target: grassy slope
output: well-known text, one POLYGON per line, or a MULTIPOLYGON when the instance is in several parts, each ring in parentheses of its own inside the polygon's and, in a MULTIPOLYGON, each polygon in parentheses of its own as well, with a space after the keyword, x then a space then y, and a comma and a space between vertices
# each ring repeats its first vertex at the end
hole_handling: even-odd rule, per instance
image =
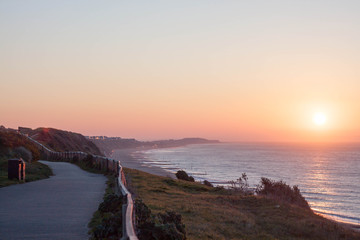
POLYGON ((172 210, 182 215, 185 224, 188 239, 328 239, 360 239, 360 233, 356 233, 350 229, 346 229, 326 219, 312 213, 312 211, 286 204, 280 204, 272 200, 256 196, 242 196, 236 193, 229 194, 227 190, 219 190, 197 183, 193 183, 156 176, 132 169, 125 169, 131 191, 145 203, 154 213, 172 210))
POLYGON ((50 128, 38 128, 33 130, 29 129, 23 132, 28 134, 31 137, 49 147, 55 151, 82 151, 88 153, 99 155, 103 155, 95 144, 87 139, 82 135, 78 133, 71 132, 50 128))

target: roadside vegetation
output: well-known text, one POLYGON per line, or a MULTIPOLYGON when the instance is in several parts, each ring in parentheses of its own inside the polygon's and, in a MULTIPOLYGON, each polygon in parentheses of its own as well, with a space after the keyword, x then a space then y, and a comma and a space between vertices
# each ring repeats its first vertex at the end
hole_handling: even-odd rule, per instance
POLYGON ((115 178, 112 174, 108 176, 107 187, 103 198, 103 202, 99 206, 97 211, 93 215, 92 219, 88 225, 89 229, 90 239, 96 240, 97 239, 120 239, 122 235, 122 207, 123 201, 122 197, 115 194, 115 178))
MULTIPOLYGON (((32 163, 26 163, 26 173, 25 182, 29 182, 48 178, 53 175, 52 171, 48 166, 37 161, 33 161, 32 163)), ((8 159, 13 157, 1 157, 0 160, 0 187, 4 187, 10 185, 23 183, 23 182, 16 179, 8 179, 8 159)))
MULTIPOLYGON (((148 206, 145 205, 139 197, 134 201, 135 207, 135 212, 136 234, 140 240, 158 240, 162 239, 181 240, 185 240, 186 238, 185 226, 182 221, 182 216, 173 211, 170 211, 153 213, 148 206)), ((122 236, 122 206, 126 200, 116 194, 115 187, 115 176, 111 175, 108 175, 107 187, 103 199, 103 201, 99 206, 92 219, 88 225, 89 229, 90 239, 94 240, 107 239, 120 239, 122 236)))
POLYGON ((212 187, 200 183, 174 179, 153 175, 132 169, 125 169, 128 183, 134 197, 141 200, 154 215, 166 212, 174 212, 181 217, 182 222, 185 226, 186 239, 312 239, 316 240, 327 239, 360 239, 360 234, 313 213, 311 209, 303 202, 302 197, 297 187, 291 187, 283 182, 274 182, 268 179, 262 179, 255 194, 250 194, 246 188, 246 176, 242 175, 241 180, 235 182, 244 188, 242 189, 238 186, 231 189, 226 189, 219 187, 212 187))
POLYGON ((146 204, 138 197, 135 201, 135 213, 136 221, 137 235, 140 240, 158 240, 162 239, 181 240, 186 240, 186 233, 185 226, 182 221, 182 216, 173 211, 157 212, 159 213, 154 214, 146 204))

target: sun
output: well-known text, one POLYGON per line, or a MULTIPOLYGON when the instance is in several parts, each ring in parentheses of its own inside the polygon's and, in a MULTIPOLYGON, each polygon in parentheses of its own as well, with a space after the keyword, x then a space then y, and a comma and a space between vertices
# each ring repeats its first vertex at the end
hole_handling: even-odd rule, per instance
POLYGON ((314 114, 313 119, 314 124, 319 125, 317 126, 321 126, 325 124, 326 124, 327 120, 327 118, 325 114, 321 112, 318 112, 314 114))

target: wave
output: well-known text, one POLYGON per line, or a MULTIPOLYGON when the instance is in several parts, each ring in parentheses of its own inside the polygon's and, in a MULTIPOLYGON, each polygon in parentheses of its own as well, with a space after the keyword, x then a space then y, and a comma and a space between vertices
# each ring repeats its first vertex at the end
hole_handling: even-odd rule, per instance
MULTIPOLYGON (((356 224, 360 225, 360 217, 355 217, 341 214, 330 212, 325 211, 316 209, 313 209, 314 212, 318 214, 323 215, 330 216, 338 218, 342 219, 344 220, 340 222, 356 224)), ((339 221, 338 219, 336 220, 339 221)))
POLYGON ((340 218, 344 221, 359 222, 360 211, 359 207, 360 203, 360 174, 360 147, 356 146, 329 146, 322 148, 313 145, 309 146, 304 145, 298 146, 294 145, 270 144, 218 144, 216 145, 191 145, 175 149, 159 149, 142 152, 139 157, 143 159, 145 155, 147 164, 154 165, 174 171, 182 169, 192 175, 197 180, 207 180, 216 185, 228 185, 229 180, 235 180, 241 173, 246 172, 249 178, 250 187, 259 183, 260 177, 265 177, 275 180, 282 180, 291 185, 298 185, 306 200, 312 203, 319 213, 334 217, 340 218))

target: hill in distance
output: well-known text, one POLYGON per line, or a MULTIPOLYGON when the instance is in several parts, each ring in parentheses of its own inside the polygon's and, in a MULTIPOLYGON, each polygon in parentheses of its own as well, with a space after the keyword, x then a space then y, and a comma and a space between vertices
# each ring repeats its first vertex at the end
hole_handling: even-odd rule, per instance
POLYGON ((106 155, 109 155, 112 151, 116 149, 137 148, 159 148, 178 147, 193 144, 204 144, 219 143, 219 140, 209 140, 202 138, 186 138, 174 140, 174 139, 167 140, 147 141, 139 141, 135 139, 128 139, 117 137, 96 136, 88 137, 91 141, 97 145, 106 155))

